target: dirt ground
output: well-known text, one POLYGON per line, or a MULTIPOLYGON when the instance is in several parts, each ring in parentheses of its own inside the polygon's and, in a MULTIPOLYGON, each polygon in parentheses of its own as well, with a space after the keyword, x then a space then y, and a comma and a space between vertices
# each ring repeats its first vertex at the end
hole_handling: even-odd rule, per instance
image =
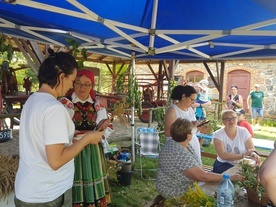
MULTIPOLYGON (((118 148, 123 147, 129 147, 131 144, 132 129, 130 125, 131 124, 125 125, 120 124, 119 120, 114 120, 113 122, 113 126, 115 131, 112 133, 108 139, 109 143, 112 144, 112 143, 116 144, 118 148)), ((19 153, 19 126, 15 126, 13 130, 13 138, 10 140, 6 142, 0 143, 0 154, 5 155, 18 155, 19 153)), ((147 123, 143 123, 137 118, 135 118, 135 122, 134 128, 139 127, 147 127, 148 125, 147 123)), ((156 126, 157 122, 152 122, 152 127, 156 126)))

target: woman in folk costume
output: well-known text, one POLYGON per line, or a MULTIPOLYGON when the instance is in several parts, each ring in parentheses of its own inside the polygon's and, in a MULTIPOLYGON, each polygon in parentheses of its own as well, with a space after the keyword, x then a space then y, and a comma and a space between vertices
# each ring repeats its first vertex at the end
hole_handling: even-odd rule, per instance
MULTIPOLYGON (((94 207, 98 206, 102 207, 106 206, 111 202, 110 195, 110 187, 108 181, 108 173, 106 165, 106 160, 102 145, 101 143, 94 145, 87 145, 75 159, 75 172, 73 190, 73 207, 84 206, 94 207)), ((79 70, 74 84, 74 90, 71 96, 67 97, 74 103, 74 115, 72 119, 75 124, 75 128, 81 133, 90 130, 104 130, 110 123, 109 119, 105 119, 96 124, 97 112, 94 107, 95 97, 93 88, 94 84, 94 74, 88 70, 79 70)))

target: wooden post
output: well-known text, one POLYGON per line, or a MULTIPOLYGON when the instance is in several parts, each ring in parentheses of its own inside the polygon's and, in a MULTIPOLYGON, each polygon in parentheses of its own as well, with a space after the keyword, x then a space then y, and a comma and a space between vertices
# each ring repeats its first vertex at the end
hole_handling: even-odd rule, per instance
MULTIPOLYGON (((2 98, 2 86, 0 83, 0 113, 2 114, 3 103, 2 98)), ((0 119, 0 131, 2 128, 2 119, 0 119)))

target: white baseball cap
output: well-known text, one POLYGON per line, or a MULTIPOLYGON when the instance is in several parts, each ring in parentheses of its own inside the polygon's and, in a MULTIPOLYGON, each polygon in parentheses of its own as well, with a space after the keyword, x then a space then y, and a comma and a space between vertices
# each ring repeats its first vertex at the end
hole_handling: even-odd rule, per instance
POLYGON ((209 81, 204 79, 202 80, 198 83, 208 85, 209 83, 209 81))

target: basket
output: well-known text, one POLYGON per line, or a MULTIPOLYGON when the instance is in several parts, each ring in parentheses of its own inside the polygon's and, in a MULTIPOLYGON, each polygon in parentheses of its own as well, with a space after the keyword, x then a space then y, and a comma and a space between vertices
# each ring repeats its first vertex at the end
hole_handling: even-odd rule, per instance
POLYGON ((121 167, 122 167, 121 172, 128 172, 132 171, 132 158, 131 154, 132 155, 130 150, 128 149, 122 149, 118 151, 116 155, 113 156, 114 160, 116 160, 121 167), (127 154, 130 156, 126 158, 126 161, 121 161, 123 160, 119 159, 122 154, 127 154))
POLYGON ((246 188, 247 193, 248 201, 253 204, 253 205, 258 207, 261 206, 267 206, 269 202, 269 199, 266 193, 263 193, 261 199, 259 199, 258 195, 255 189, 252 189, 246 188))

